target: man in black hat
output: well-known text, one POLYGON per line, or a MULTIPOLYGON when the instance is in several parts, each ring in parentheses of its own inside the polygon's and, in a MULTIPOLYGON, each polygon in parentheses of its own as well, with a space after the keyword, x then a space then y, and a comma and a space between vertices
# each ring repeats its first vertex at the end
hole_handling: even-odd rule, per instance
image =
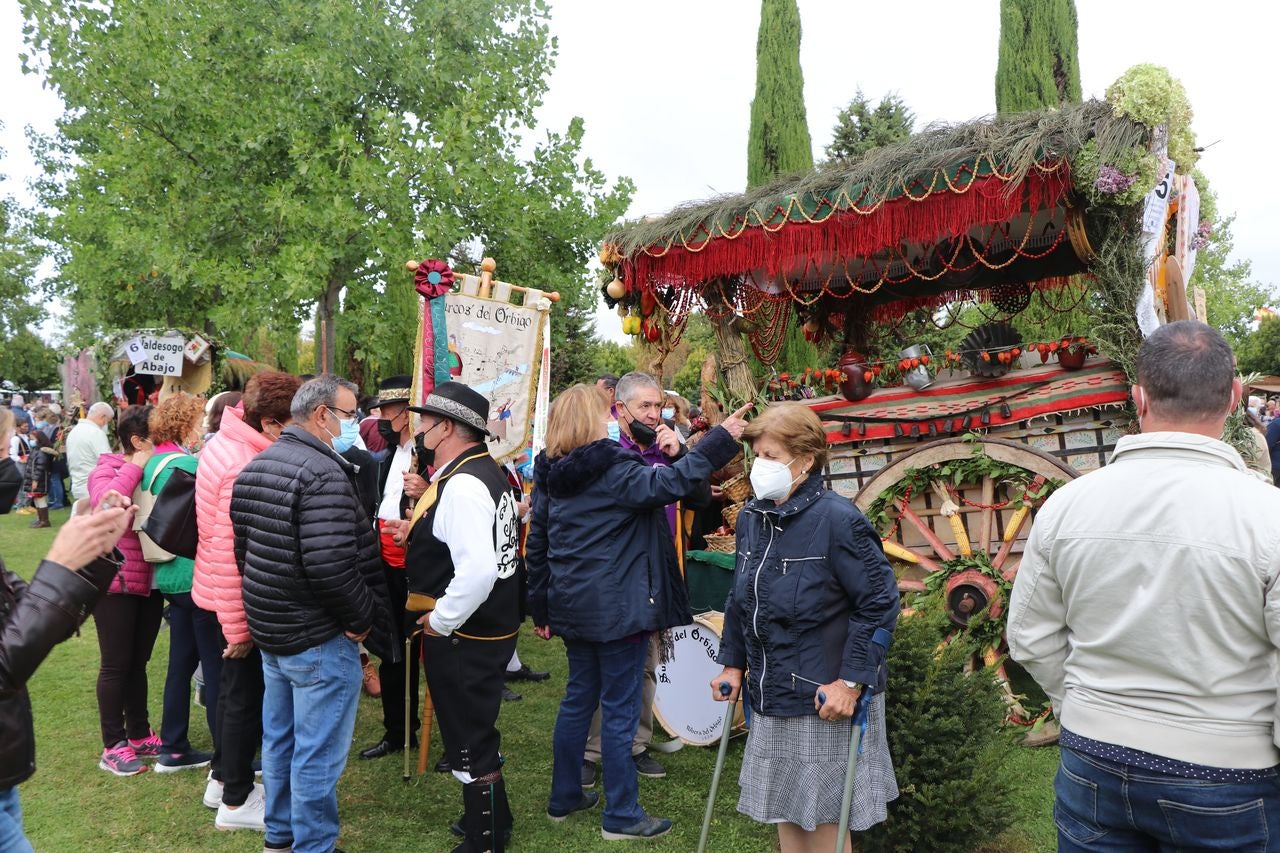
MULTIPOLYGON (((422 446, 434 454, 435 473, 424 495, 417 501, 409 521, 406 566, 409 617, 424 631, 424 667, 451 772, 464 784, 463 841, 453 853, 501 853, 513 823, 501 771, 500 734, 495 726, 501 703, 505 669, 515 647, 521 616, 518 571, 518 509, 506 475, 485 449, 489 404, 483 396, 461 383, 449 382, 437 386, 421 407, 409 408, 424 416, 421 426, 422 446)), ((397 538, 404 539, 404 529, 398 525, 397 538)))
MULTIPOLYGON (((408 405, 411 393, 411 377, 398 374, 380 382, 377 396, 370 406, 379 409, 378 434, 385 443, 388 451, 381 462, 379 472, 380 501, 376 509, 381 558, 393 609, 398 613, 404 610, 407 594, 404 546, 395 542, 387 522, 403 520, 408 510, 427 488, 423 475, 429 459, 415 448, 408 405)), ((359 753, 360 759, 371 760, 402 751, 405 743, 406 685, 406 668, 410 671, 408 687, 410 747, 416 747, 418 728, 419 661, 421 657, 421 640, 419 635, 413 640, 409 661, 403 665, 382 661, 379 668, 384 729, 383 737, 375 744, 359 753)), ((406 634, 399 639, 402 645, 406 634)))

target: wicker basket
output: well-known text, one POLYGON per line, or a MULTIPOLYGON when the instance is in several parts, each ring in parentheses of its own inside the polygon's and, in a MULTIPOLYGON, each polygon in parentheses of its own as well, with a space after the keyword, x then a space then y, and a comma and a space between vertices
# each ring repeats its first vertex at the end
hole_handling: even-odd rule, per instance
POLYGON ((705 550, 718 553, 734 553, 736 550, 736 535, 721 535, 709 534, 705 536, 706 546, 705 550))
POLYGON ((741 510, 745 505, 745 501, 726 506, 722 510, 722 515, 727 526, 736 530, 736 521, 741 510))
POLYGON ((751 491, 750 483, 744 474, 740 474, 724 482, 721 487, 728 498, 736 503, 744 502, 750 497, 751 491))

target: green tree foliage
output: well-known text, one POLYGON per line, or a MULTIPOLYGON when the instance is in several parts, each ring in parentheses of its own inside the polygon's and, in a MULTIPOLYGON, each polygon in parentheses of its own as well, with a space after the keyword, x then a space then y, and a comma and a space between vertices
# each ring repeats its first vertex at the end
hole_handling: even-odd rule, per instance
POLYGON ((1245 375, 1255 373, 1263 375, 1280 375, 1280 319, 1268 317, 1260 321, 1256 330, 1252 332, 1236 350, 1240 372, 1245 375))
POLYGON ((630 347, 622 345, 614 341, 603 341, 595 348, 594 361, 595 372, 597 377, 604 372, 620 377, 626 373, 637 369, 636 362, 630 347))
POLYGON ((996 109, 1001 116, 1078 102, 1082 97, 1078 62, 1077 17, 1074 0, 1000 0, 1001 32, 995 87, 996 109))
POLYGON ((27 327, 20 327, 6 333, 0 341, 0 380, 8 382, 18 389, 32 391, 55 387, 61 382, 58 369, 59 361, 57 353, 27 327))
POLYGON ((803 96, 803 78, 800 63, 801 22, 796 0, 762 0, 757 46, 757 75, 755 96, 752 103, 748 150, 748 188, 759 186, 779 176, 810 169, 814 166, 811 140, 803 96))
POLYGON ((899 620, 888 660, 889 679, 886 695, 886 720, 890 748, 901 796, 888 806, 888 820, 871 829, 861 838, 861 849, 868 853, 921 849, 921 845, 939 853, 966 853, 993 839, 1013 822, 1010 796, 1013 783, 1002 773, 1001 756, 1007 742, 1000 729, 1006 710, 991 676, 983 671, 967 675, 962 666, 978 649, 963 633, 943 650, 937 650, 945 617, 920 610, 920 615, 899 620))
POLYGON ((832 160, 857 158, 873 149, 907 138, 912 132, 916 116, 897 94, 886 94, 875 106, 859 89, 853 99, 839 114, 833 130, 833 139, 826 149, 826 156, 832 160))
POLYGON ((60 272, 53 287, 73 304, 73 323, 85 331, 117 326, 185 324, 223 333, 249 321, 291 340, 300 324, 318 316, 317 363, 350 370, 353 360, 367 376, 406 366, 416 322, 404 261, 433 256, 461 262, 454 248, 475 243, 497 259, 504 280, 558 289, 574 311, 590 301, 582 271, 597 239, 625 208, 632 188, 626 179, 610 186, 581 153, 581 123, 546 137, 527 159, 519 155, 555 57, 545 0, 415 0, 318 4, 297 0, 245 5, 227 0, 137 0, 109 5, 79 0, 23 0, 28 70, 43 74, 68 107, 55 136, 38 149, 49 176, 42 188, 46 235, 59 249, 60 272))
POLYGON ((43 310, 31 301, 34 276, 40 253, 18 205, 10 198, 0 196, 0 338, 7 338, 28 324, 38 322, 43 315, 43 310))
POLYGON ((1253 315, 1256 310, 1271 303, 1275 297, 1275 293, 1252 279, 1252 265, 1250 260, 1232 260, 1230 256, 1234 242, 1231 228, 1235 217, 1225 217, 1215 222, 1208 246, 1197 253, 1195 266, 1188 289, 1198 286, 1203 287, 1206 295, 1207 321, 1220 330, 1239 353, 1249 349, 1249 341, 1253 334, 1253 315))

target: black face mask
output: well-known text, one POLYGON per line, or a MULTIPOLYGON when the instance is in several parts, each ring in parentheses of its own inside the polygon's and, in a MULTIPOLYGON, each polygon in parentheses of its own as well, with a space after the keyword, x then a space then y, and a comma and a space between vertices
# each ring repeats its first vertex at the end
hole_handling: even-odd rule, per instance
POLYGON ((638 444, 645 447, 652 446, 656 440, 656 430, 653 428, 634 418, 627 426, 633 440, 638 444))
POLYGON ((420 473, 425 470, 427 466, 434 466, 434 449, 426 448, 423 440, 425 433, 418 433, 414 439, 414 444, 417 462, 419 471, 414 473, 420 473))
POLYGON ((377 432, 389 446, 397 447, 401 444, 399 431, 394 428, 391 420, 385 419, 380 419, 377 423, 377 432))

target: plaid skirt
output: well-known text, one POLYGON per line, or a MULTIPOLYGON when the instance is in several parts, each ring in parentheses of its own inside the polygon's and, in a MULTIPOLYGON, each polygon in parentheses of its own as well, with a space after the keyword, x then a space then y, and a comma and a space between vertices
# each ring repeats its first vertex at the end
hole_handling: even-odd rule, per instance
MULTIPOLYGON (((852 721, 830 722, 813 715, 792 718, 774 717, 753 713, 739 782, 741 790, 738 811, 761 823, 793 823, 811 832, 820 824, 838 824, 852 730, 852 721)), ((877 695, 870 704, 868 729, 863 739, 857 765, 849 828, 861 832, 886 819, 886 804, 899 794, 885 732, 884 695, 877 695)))

